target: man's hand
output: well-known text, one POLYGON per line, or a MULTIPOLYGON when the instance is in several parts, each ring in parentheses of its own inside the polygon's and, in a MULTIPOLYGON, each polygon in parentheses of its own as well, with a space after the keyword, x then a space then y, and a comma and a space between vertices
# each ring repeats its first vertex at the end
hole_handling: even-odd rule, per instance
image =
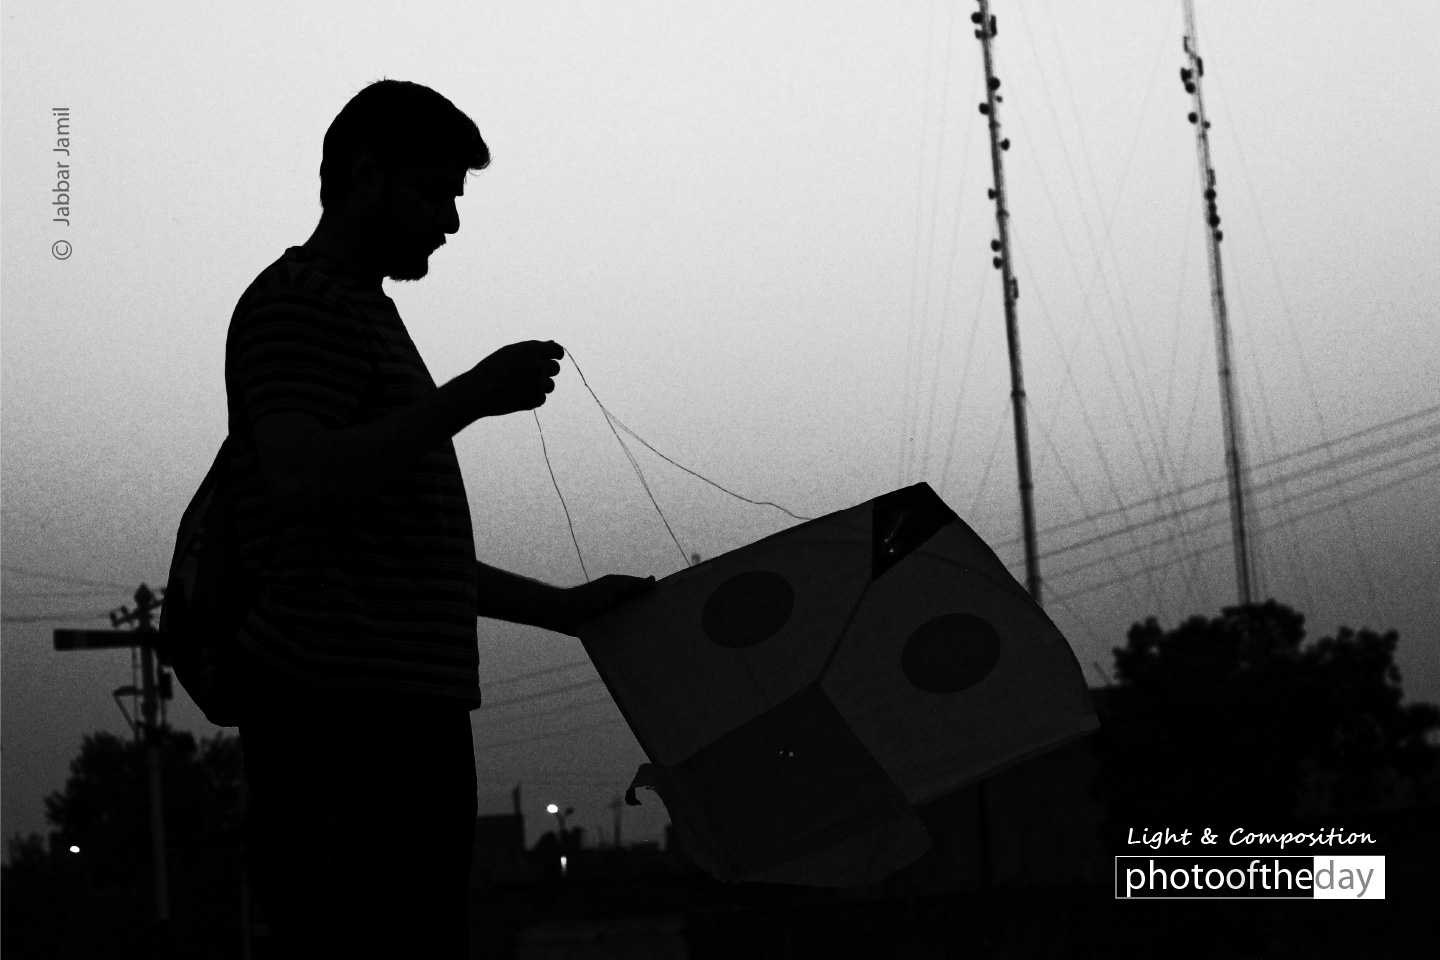
POLYGON ((555 628, 569 636, 578 636, 579 629, 590 620, 626 599, 652 588, 655 582, 654 576, 640 577, 614 574, 604 576, 591 582, 561 591, 563 599, 559 613, 561 623, 555 628))
POLYGON ((274 496, 293 509, 305 511, 330 508, 341 502, 354 502, 386 486, 440 442, 453 436, 476 419, 539 407, 553 388, 564 349, 552 341, 526 341, 505 346, 428 396, 374 420, 352 427, 328 428, 312 413, 285 411, 264 414, 253 426, 262 472, 274 496))
POLYGON ((564 356, 564 349, 553 341, 523 341, 500 348, 453 381, 462 396, 467 423, 484 416, 496 416, 536 408, 544 403, 547 395, 554 390, 554 378, 560 371, 558 360, 564 356))

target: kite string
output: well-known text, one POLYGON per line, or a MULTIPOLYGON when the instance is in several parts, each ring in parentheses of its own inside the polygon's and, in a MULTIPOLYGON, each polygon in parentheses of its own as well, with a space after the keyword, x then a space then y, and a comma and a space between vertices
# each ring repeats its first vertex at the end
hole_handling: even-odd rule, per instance
POLYGON ((673 530, 659 507, 639 465, 633 454, 628 447, 615 431, 613 424, 609 424, 612 431, 635 472, 637 477, 665 527, 679 551, 686 566, 690 566, 690 560, 684 549, 680 544, 673 530))
MULTIPOLYGON (((640 466, 633 453, 618 432, 617 427, 668 463, 734 498, 753 505, 772 507, 797 520, 806 521, 814 518, 798 514, 774 502, 750 499, 729 489, 668 457, 617 418, 598 398, 571 351, 565 351, 586 389, 605 417, 607 424, 622 450, 686 565, 691 565, 691 561, 657 502, 640 466)), ((554 488, 561 503, 578 560, 588 583, 590 579, 575 533, 572 518, 554 473, 543 431, 537 411, 532 410, 542 446, 542 451, 554 488)))
MULTIPOLYGON (((616 432, 613 423, 612 425, 607 418, 607 424, 610 428, 625 455, 629 461, 641 484, 670 536, 675 544, 681 555, 683 563, 688 567, 690 564, 690 560, 684 549, 680 544, 673 530, 658 505, 638 463, 628 447, 616 432)), ((552 467, 546 450, 543 432, 538 417, 538 413, 532 410, 536 423, 541 435, 542 451, 545 455, 547 467, 550 471, 552 482, 560 499, 566 515, 575 549, 583 570, 586 568, 576 538, 568 509, 565 505, 564 500, 559 488, 558 483, 555 479, 552 467)), ((589 580, 588 570, 586 572, 587 583, 589 580)), ((579 370, 578 364, 576 365, 577 373, 579 370)), ((595 396, 592 389, 591 392, 592 397, 595 396)), ((586 383, 587 390, 589 390, 588 383, 586 383)), ((596 398, 597 405, 599 403, 598 398, 596 398)), ((600 408, 604 411, 603 404, 600 408)))
MULTIPOLYGON (((735 498, 753 505, 774 507, 794 519, 805 521, 816 518, 799 515, 774 502, 755 500, 736 493, 665 455, 623 423, 600 401, 588 382, 572 352, 567 349, 566 353, 579 374, 583 384, 611 425, 612 433, 616 426, 661 458, 672 465, 735 498)), ((625 444, 620 440, 623 449, 625 444)))
POLYGON ((550 460, 542 426, 539 420, 537 411, 532 409, 532 413, 539 432, 542 446, 542 452, 554 487, 562 505, 576 553, 587 582, 590 582, 590 577, 581 553, 575 533, 571 516, 555 476, 550 460))

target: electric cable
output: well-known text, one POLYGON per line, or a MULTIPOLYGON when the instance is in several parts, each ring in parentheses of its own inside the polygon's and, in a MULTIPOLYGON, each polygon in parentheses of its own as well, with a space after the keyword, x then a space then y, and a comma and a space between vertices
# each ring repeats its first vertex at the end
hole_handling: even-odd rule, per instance
POLYGON ((99 588, 107 588, 128 593, 133 591, 134 587, 107 581, 37 570, 29 567, 7 564, 2 564, 0 570, 20 575, 83 586, 91 586, 99 588))
POLYGON ((485 751, 540 741, 578 732, 586 731, 614 724, 625 724, 624 718, 619 716, 591 723, 584 724, 546 733, 492 742, 476 744, 477 750, 485 751))
MULTIPOLYGON (((1344 507, 1349 502, 1369 497, 1399 485, 1435 472, 1440 469, 1440 465, 1432 465, 1352 495, 1346 495, 1336 502, 1322 505, 1281 519, 1258 529, 1257 533, 1267 532, 1283 525, 1297 522, 1302 519, 1344 507)), ((1080 572, 1113 556, 1125 556, 1126 550, 1092 561, 1088 561, 1051 574, 1052 579, 1080 572)), ((1187 556, 1184 554, 1156 563, 1156 569, 1182 561, 1187 556)), ((1199 555, 1228 545, 1228 540, 1193 552, 1189 555, 1199 555)), ((1209 530, 1225 525, 1226 521, 1222 519, 1206 525, 1209 530)), ((1314 489, 1291 499, 1299 499, 1321 491, 1314 489)), ((1073 591, 1064 596, 1072 597, 1093 588, 1086 588, 1080 591, 1073 591)), ((1112 580, 1093 586, 1094 590, 1118 581, 1112 580)), ((1327 489, 1347 483, 1354 478, 1348 478, 1344 481, 1333 483, 1327 489)), ((1167 541, 1156 540, 1153 545, 1158 545, 1167 541)))

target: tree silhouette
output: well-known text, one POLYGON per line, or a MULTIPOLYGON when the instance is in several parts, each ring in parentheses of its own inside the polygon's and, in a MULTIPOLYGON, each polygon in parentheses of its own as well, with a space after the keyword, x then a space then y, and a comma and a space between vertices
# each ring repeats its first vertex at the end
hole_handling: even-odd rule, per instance
MULTIPOLYGON (((150 923, 155 915, 148 784, 144 746, 104 731, 85 736, 63 789, 44 798, 47 820, 53 828, 49 845, 38 835, 10 837, 3 875, 3 951, 12 956, 149 956, 150 923)), ((172 946, 188 957, 239 956, 239 853, 241 821, 242 759, 238 737, 222 735, 198 742, 189 732, 165 731, 160 746, 172 922, 172 946)))
POLYGON ((1117 827, 1193 822, 1284 823, 1298 814, 1357 811, 1409 802, 1418 781, 1436 761, 1426 736, 1440 725, 1440 711, 1432 704, 1403 704, 1399 672, 1393 660, 1398 634, 1342 628, 1335 637, 1305 645, 1303 615, 1273 600, 1248 607, 1227 608, 1218 619, 1196 617, 1167 632, 1153 618, 1131 627, 1125 647, 1115 649, 1117 684, 1102 695, 1102 778, 1110 820, 1117 827))

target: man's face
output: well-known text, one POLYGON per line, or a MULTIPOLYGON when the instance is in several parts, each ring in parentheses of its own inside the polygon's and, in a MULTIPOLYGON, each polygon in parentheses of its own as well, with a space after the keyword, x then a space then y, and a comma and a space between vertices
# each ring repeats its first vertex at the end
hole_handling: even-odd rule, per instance
POLYGON ((367 231, 376 251, 377 263, 383 275, 399 281, 418 280, 428 273, 428 256, 445 242, 445 235, 458 232, 459 222, 455 199, 463 194, 466 170, 455 163, 432 162, 403 168, 387 178, 383 193, 367 221, 367 231))

